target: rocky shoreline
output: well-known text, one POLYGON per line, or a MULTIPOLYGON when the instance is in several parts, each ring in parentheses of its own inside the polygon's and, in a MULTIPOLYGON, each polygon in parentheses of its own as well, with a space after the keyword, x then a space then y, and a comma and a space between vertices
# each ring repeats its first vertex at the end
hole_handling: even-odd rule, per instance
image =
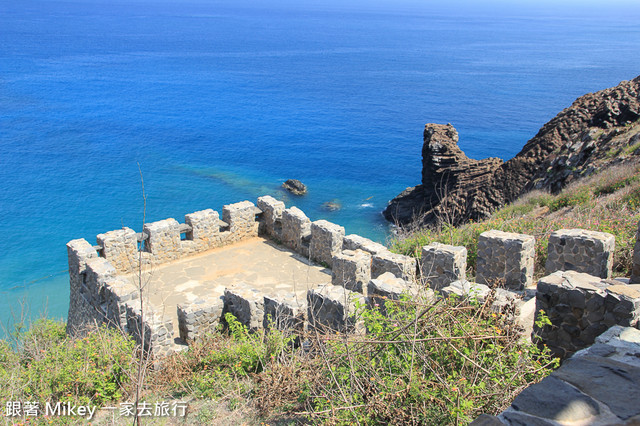
POLYGON ((632 80, 621 82, 618 86, 582 96, 542 127, 515 157, 505 162, 498 158, 475 160, 468 158, 458 146, 458 133, 452 125, 430 124, 425 125, 422 155, 422 184, 407 189, 391 200, 383 213, 386 219, 400 225, 414 224, 419 226, 432 225, 443 222, 453 225, 489 218, 491 213, 535 188, 556 193, 572 181, 613 165, 640 162, 640 76, 632 80))

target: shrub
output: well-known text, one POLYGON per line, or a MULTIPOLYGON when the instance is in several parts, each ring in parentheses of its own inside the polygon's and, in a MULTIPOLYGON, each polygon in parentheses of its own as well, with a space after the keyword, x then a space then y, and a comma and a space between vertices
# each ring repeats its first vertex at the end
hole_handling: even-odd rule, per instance
POLYGON ((134 342, 127 336, 118 331, 101 327, 89 331, 85 337, 80 339, 71 339, 66 336, 64 322, 43 319, 36 321, 28 331, 18 334, 18 344, 16 349, 11 348, 5 341, 0 346, 0 375, 11 373, 11 381, 3 381, 2 391, 3 397, 12 392, 12 400, 34 400, 42 402, 70 402, 76 405, 100 405, 108 401, 115 401, 123 397, 133 371, 134 342))
POLYGON ((378 310, 360 307, 359 314, 369 331, 365 336, 337 334, 314 338, 313 356, 299 355, 295 368, 300 372, 295 376, 290 369, 264 370, 256 391, 260 402, 269 399, 264 395, 288 395, 290 407, 306 407, 305 415, 313 422, 336 424, 450 424, 468 422, 482 413, 497 413, 505 409, 522 389, 546 376, 558 363, 547 353, 530 344, 523 343, 518 330, 508 315, 492 313, 487 305, 458 303, 453 299, 433 304, 406 298, 398 302, 386 301, 387 317, 378 310), (283 374, 291 380, 279 380, 283 374))
POLYGON ((566 207, 572 207, 584 205, 592 199, 593 195, 591 191, 587 188, 581 188, 569 191, 563 192, 555 198, 551 199, 547 205, 552 212, 559 210, 566 207))

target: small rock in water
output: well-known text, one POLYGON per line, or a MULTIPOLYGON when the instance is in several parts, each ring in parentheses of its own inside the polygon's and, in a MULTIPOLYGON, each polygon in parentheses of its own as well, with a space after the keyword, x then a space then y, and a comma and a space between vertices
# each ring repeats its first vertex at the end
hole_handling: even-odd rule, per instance
POLYGON ((283 188, 296 195, 303 195, 307 193, 307 187, 303 183, 298 180, 294 179, 289 179, 283 183, 282 186, 283 188))
POLYGON ((339 200, 333 200, 325 202, 322 205, 322 209, 326 211, 336 211, 341 209, 342 208, 341 204, 339 200))

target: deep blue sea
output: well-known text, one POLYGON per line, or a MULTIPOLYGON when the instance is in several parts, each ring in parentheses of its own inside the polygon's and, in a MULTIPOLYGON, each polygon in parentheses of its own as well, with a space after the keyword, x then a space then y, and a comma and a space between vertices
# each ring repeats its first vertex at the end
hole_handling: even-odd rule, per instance
POLYGON ((529 6, 494 3, 381 1, 373 2, 180 1, 130 0, 125 2, 0 0, 0 320, 3 324, 27 302, 32 315, 66 316, 69 296, 65 243, 81 236, 93 243, 98 233, 126 226, 141 230, 143 204, 139 164, 147 196, 147 221, 174 217, 182 222, 185 213, 250 199, 269 193, 303 209, 312 220, 325 219, 344 225, 348 233, 358 233, 384 242, 389 229, 379 213, 394 195, 420 181, 422 133, 425 122, 453 123, 460 132, 460 145, 470 157, 512 157, 541 126, 581 94, 609 87, 640 74, 640 6, 609 3, 602 9, 582 3, 529 6), (287 197, 278 187, 286 178, 298 178, 309 186, 309 195, 301 198, 287 197), (323 212, 321 204, 336 199, 343 207, 337 212, 323 212))

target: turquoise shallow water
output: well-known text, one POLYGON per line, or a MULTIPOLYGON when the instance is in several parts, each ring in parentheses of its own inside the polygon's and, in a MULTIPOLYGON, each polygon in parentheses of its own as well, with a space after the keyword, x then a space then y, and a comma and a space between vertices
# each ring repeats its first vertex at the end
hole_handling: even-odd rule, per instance
POLYGON ((512 157, 541 125, 583 93, 608 87, 640 74, 638 7, 610 8, 605 11, 506 7, 449 7, 435 3, 295 3, 210 1, 190 2, 131 1, 125 4, 93 1, 28 1, 0 3, 0 218, 4 230, 0 239, 0 313, 3 324, 25 299, 35 314, 45 306, 49 316, 64 317, 68 307, 65 242, 81 236, 95 242, 95 234, 124 226, 140 230, 143 215, 139 163, 148 197, 147 219, 182 218, 187 213, 206 208, 221 210, 222 205, 270 193, 302 208, 313 220, 324 218, 344 225, 348 231, 384 241, 389 229, 379 214, 389 200, 404 188, 419 183, 422 130, 425 122, 453 123, 461 134, 460 146, 472 157, 512 157), (287 178, 298 178, 310 186, 308 197, 290 198, 277 188, 287 178), (335 198, 344 206, 339 212, 324 212, 320 205, 335 198))

